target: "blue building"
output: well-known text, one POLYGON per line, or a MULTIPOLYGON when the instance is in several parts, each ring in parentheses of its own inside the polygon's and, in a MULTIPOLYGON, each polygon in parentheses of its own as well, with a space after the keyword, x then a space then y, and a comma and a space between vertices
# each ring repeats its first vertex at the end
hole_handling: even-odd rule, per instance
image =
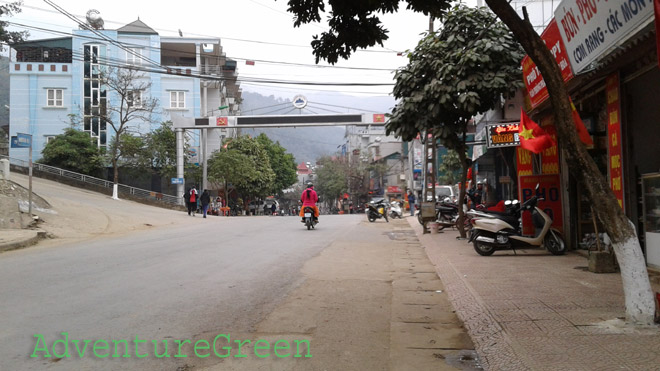
MULTIPOLYGON (((241 91, 237 81, 236 62, 225 57, 219 39, 204 38, 162 37, 139 19, 116 30, 88 29, 73 30, 71 37, 35 40, 12 45, 12 60, 10 64, 10 136, 25 132, 33 136, 34 160, 39 159, 46 143, 70 125, 70 114, 81 118, 80 129, 90 133, 99 147, 108 146, 114 132, 103 118, 108 105, 117 105, 119 101, 115 92, 102 84, 99 73, 109 67, 137 69, 141 75, 139 79, 150 84, 149 91, 132 91, 132 104, 138 104, 147 97, 157 98, 159 103, 149 122, 129 122, 132 132, 145 133, 160 126, 162 122, 169 121, 173 114, 189 117, 202 117, 214 115, 238 115, 240 110, 241 91), (226 106, 221 112, 217 109, 226 106)), ((219 129, 208 138, 209 153, 220 146, 222 134, 219 129)), ((27 160, 27 149, 10 149, 10 157, 27 160)), ((198 137, 192 134, 189 138, 193 147, 200 144, 198 137)))

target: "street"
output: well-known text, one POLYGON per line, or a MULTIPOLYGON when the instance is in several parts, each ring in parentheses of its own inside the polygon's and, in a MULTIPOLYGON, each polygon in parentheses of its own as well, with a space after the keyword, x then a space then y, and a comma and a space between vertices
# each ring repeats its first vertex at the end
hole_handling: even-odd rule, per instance
MULTIPOLYGON (((335 240, 356 227, 362 217, 323 217, 317 230, 309 231, 294 217, 209 218, 194 225, 143 232, 120 238, 111 238, 45 250, 24 250, 3 255, 0 261, 0 296, 4 299, 0 312, 1 342, 0 359, 11 369, 39 368, 44 361, 27 358, 36 344, 33 334, 43 334, 49 344, 61 337, 60 332, 67 332, 72 339, 132 339, 137 335, 142 339, 190 339, 216 328, 218 333, 247 332, 301 280, 300 268, 303 264, 335 240)), ((77 367, 82 363, 95 368, 117 367, 117 363, 85 358, 73 360, 77 367)), ((166 360, 139 360, 139 368, 162 369, 166 360)), ((60 362, 61 370, 72 366, 67 362, 60 362)))

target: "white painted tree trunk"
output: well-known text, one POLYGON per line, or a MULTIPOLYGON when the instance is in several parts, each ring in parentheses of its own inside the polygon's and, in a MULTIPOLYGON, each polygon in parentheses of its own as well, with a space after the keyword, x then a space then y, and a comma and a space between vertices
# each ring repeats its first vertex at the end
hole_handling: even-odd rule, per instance
POLYGON ((112 199, 117 200, 119 200, 118 193, 118 185, 119 184, 115 183, 113 185, 113 190, 112 199))
POLYGON ((636 236, 632 236, 628 240, 621 243, 613 242, 613 246, 620 268, 625 299, 626 313, 626 322, 638 325, 652 325, 654 322, 655 304, 646 266, 640 243, 636 236))

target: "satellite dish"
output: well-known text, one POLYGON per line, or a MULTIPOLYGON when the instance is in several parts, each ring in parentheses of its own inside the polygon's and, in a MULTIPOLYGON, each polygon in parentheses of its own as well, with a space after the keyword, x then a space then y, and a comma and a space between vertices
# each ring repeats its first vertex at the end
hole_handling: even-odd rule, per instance
POLYGON ((86 18, 87 22, 90 28, 97 30, 103 29, 104 27, 104 23, 103 19, 99 16, 100 12, 99 11, 94 9, 90 9, 86 14, 86 18))

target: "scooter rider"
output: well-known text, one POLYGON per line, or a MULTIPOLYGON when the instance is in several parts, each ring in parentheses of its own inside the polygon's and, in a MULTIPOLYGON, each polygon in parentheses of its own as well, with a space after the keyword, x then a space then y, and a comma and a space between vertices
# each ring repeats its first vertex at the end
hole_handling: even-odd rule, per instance
POLYGON ((310 181, 307 185, 307 189, 302 192, 301 198, 302 206, 299 215, 302 219, 303 224, 305 222, 304 213, 304 207, 311 207, 314 211, 314 217, 316 222, 318 223, 319 211, 315 203, 318 202, 318 196, 314 189, 313 185, 310 181))

